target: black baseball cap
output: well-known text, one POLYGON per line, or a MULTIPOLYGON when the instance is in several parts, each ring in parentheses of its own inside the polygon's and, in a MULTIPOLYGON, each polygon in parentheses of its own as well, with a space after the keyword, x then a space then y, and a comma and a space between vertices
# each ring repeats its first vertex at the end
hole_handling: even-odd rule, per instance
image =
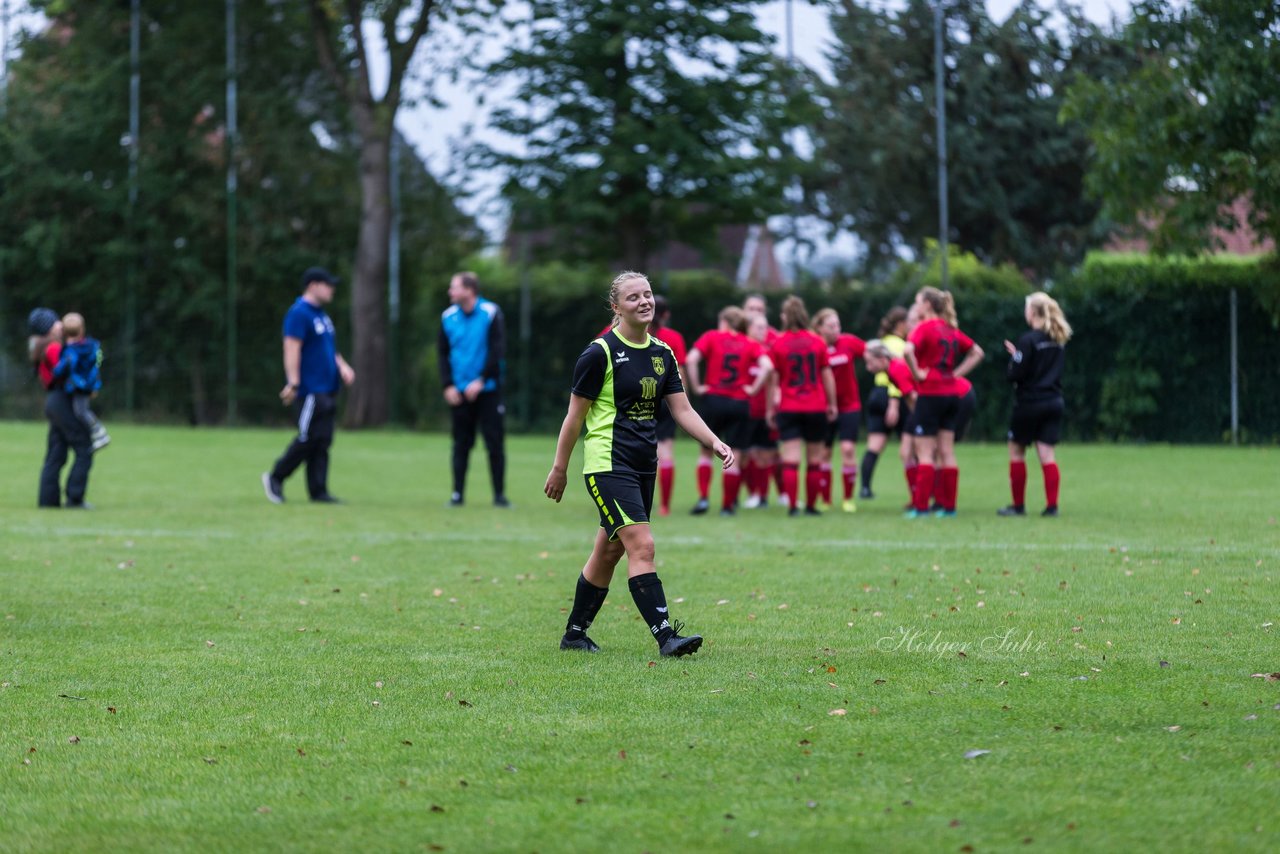
POLYGON ((48 307, 38 307, 29 313, 27 322, 30 334, 35 335, 46 335, 60 319, 57 313, 48 307))
POLYGON ((321 267, 310 267, 302 274, 301 283, 301 288, 304 292, 310 283, 318 281, 334 286, 338 284, 340 280, 326 269, 321 267))

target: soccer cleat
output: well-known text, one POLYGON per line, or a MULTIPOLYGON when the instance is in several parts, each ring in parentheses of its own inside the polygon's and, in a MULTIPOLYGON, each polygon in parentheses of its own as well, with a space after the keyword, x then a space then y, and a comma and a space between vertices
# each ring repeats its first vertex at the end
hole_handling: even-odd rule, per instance
POLYGON ((701 515, 707 513, 709 509, 709 500, 706 498, 700 498, 690 511, 692 515, 701 515))
POLYGON ((310 500, 314 503, 337 504, 345 504, 342 500, 328 493, 326 493, 321 495, 312 497, 310 500))
POLYGON ((74 502, 68 501, 65 506, 66 509, 79 510, 94 510, 94 505, 84 501, 74 502))
POLYGON ((791 517, 800 516, 800 507, 789 506, 787 510, 788 516, 791 517))
POLYGON ((748 495, 743 504, 744 508, 749 509, 755 509, 759 507, 761 503, 760 496, 752 494, 754 495, 748 495))
POLYGON ((493 505, 498 508, 511 508, 512 505, 505 495, 499 495, 494 497, 493 501, 493 505))
POLYGON ((809 516, 818 517, 823 515, 822 511, 814 507, 806 506, 803 511, 804 516, 809 516))
POLYGON ((449 504, 450 507, 460 507, 464 505, 463 495, 458 492, 453 492, 450 497, 449 504))
POLYGON ((267 500, 274 504, 282 504, 285 500, 282 490, 282 482, 272 476, 269 472, 262 474, 261 480, 267 500))
POLYGON ((1040 515, 1043 517, 1051 517, 1056 518, 1059 514, 1057 505, 1053 505, 1045 508, 1040 515))
POLYGON ((851 499, 845 499, 841 505, 842 512, 851 514, 857 512, 857 507, 855 502, 851 499))
POLYGON ((600 652, 600 647, 585 634, 581 637, 576 639, 571 639, 566 636, 562 637, 560 644, 560 650, 576 650, 591 653, 600 652))
POLYGON ((1017 516, 1026 516, 1025 505, 1009 505, 996 511, 998 516, 1004 517, 1017 516))
POLYGON ((957 511, 953 509, 938 508, 937 510, 932 511, 932 515, 936 518, 955 518, 957 515, 957 511))
POLYGON ((111 441, 110 437, 105 430, 101 428, 93 433, 91 443, 91 447, 94 452, 98 451, 108 446, 111 441))
POLYGON ((702 644, 703 638, 697 635, 682 637, 679 633, 683 630, 684 624, 678 621, 673 624, 673 632, 660 646, 660 655, 667 657, 679 657, 696 652, 702 644))
POLYGON ((731 517, 735 515, 735 509, 732 507, 725 507, 720 510, 720 515, 723 517, 731 517))
POLYGON ((874 499, 875 496, 868 486, 862 486, 859 493, 859 498, 866 500, 874 499))
POLYGON ((904 512, 903 517, 905 519, 915 519, 928 518, 928 511, 919 511, 912 507, 904 512))

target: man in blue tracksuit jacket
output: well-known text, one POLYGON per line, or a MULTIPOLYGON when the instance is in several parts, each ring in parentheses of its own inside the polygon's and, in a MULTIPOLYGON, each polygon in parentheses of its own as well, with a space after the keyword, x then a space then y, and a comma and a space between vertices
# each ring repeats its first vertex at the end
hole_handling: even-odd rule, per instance
POLYGON ((479 296, 479 279, 474 272, 459 272, 452 277, 448 291, 452 306, 443 312, 438 342, 440 376, 445 399, 451 408, 453 445, 452 459, 453 487, 450 503, 455 507, 463 505, 469 457, 479 425, 488 452, 494 505, 500 507, 510 506, 505 494, 504 408, 500 385, 505 345, 503 314, 496 304, 479 296))

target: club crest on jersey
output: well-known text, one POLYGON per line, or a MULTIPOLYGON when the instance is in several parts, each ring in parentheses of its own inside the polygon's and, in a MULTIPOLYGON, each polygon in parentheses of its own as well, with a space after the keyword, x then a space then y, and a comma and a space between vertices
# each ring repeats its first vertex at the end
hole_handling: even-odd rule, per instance
POLYGON ((658 377, 665 375, 665 364, 664 360, 660 355, 651 357, 654 370, 658 377))
POLYGON ((653 377, 644 377, 640 379, 642 399, 649 400, 656 398, 657 394, 657 379, 653 377))

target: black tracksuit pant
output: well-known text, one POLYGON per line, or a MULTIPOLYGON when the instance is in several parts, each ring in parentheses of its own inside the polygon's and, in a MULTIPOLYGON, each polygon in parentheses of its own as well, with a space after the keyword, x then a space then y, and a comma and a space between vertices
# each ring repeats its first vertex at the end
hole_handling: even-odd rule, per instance
POLYGON ((46 393, 45 413, 49 423, 46 454, 40 477, 38 505, 42 507, 61 507, 61 472, 72 449, 76 454, 66 484, 66 500, 70 506, 84 503, 89 473, 94 458, 89 429, 77 417, 73 409, 71 396, 59 388, 46 393))
POLYGON ((499 390, 481 393, 474 402, 464 401, 451 410, 452 422, 453 450, 452 455, 453 491, 459 495, 464 495, 470 453, 475 443, 477 427, 482 434, 488 454, 494 498, 505 496, 504 408, 499 390))
POLYGON ((294 408, 297 415, 298 434, 274 465, 270 475, 283 483, 300 465, 305 463, 308 494, 313 499, 328 495, 327 481, 329 462, 329 450, 333 440, 336 416, 336 394, 310 394, 294 401, 294 408))

